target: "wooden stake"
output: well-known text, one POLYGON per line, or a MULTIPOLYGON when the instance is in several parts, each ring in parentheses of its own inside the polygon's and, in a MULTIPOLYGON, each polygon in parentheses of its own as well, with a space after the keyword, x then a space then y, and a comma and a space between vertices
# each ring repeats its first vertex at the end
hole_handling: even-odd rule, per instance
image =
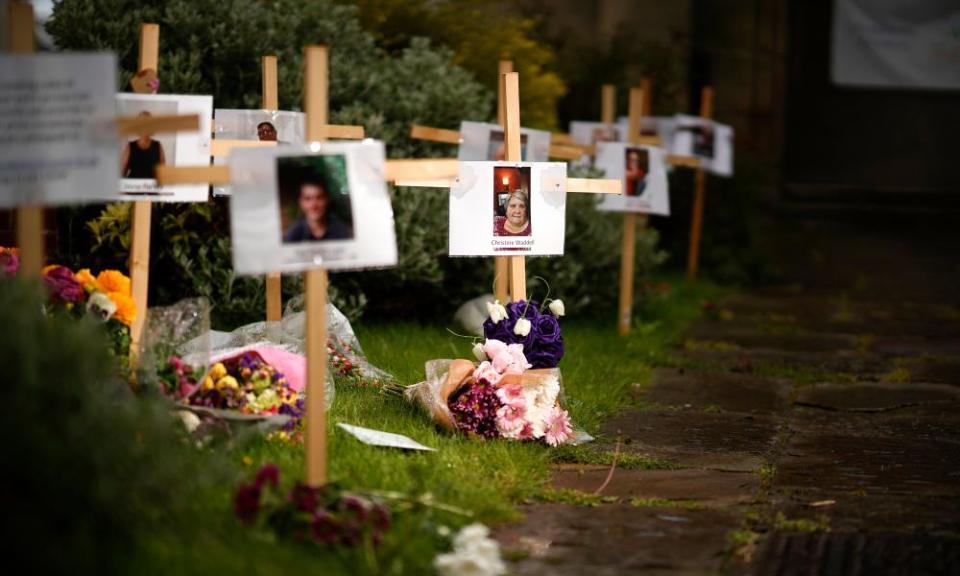
POLYGON ((616 86, 612 84, 604 84, 602 87, 602 108, 601 121, 605 124, 612 124, 616 123, 616 86))
MULTIPOLYGON (((504 138, 506 146, 505 161, 510 162, 521 162, 520 106, 519 101, 519 77, 517 73, 512 72, 504 75, 504 138)), ((512 301, 526 300, 526 288, 525 258, 521 256, 509 256, 509 273, 510 295, 512 301)))
MULTIPOLYGON (((699 247, 701 238, 703 214, 705 198, 706 175, 703 169, 699 167, 696 169, 695 194, 692 217, 687 273, 688 279, 696 279, 698 271, 699 247)), ((712 87, 707 86, 701 90, 701 103, 700 116, 710 120, 713 116, 714 91, 712 87)))
MULTIPOLYGON (((305 312, 307 319, 306 332, 307 394, 305 447, 306 451, 306 484, 317 487, 326 483, 326 403, 325 394, 327 362, 327 272, 323 269, 314 269, 305 273, 305 312)), ((304 107, 306 115, 306 134, 308 141, 317 141, 323 138, 323 127, 327 124, 328 110, 328 50, 326 46, 307 46, 304 53, 304 92, 305 96, 304 107)))
MULTIPOLYGON (((24 276, 39 278, 42 273, 45 249, 44 236, 43 207, 38 204, 18 207, 16 221, 17 241, 20 251, 21 272, 24 276)), ((36 51, 34 32, 34 15, 32 5, 26 2, 13 1, 8 4, 8 25, 9 49, 12 54, 30 54, 36 51)))
MULTIPOLYGON (((494 259, 495 276, 494 283, 494 291, 496 299, 505 304, 509 293, 510 263, 509 257, 503 256, 496 256, 494 259)), ((498 71, 498 100, 497 121, 505 130, 505 86, 506 80, 505 75, 513 72, 513 62, 508 60, 503 60, 499 62, 498 71)))
MULTIPOLYGON (((618 318, 618 333, 622 336, 629 335, 632 318, 635 268, 635 248, 637 221, 641 221, 641 226, 645 225, 646 219, 645 215, 638 219, 635 213, 624 213, 621 252, 621 261, 618 318)), ((637 144, 640 139, 644 102, 648 95, 642 88, 631 88, 629 96, 629 122, 628 141, 632 144, 637 144)))
MULTIPOLYGON (((128 266, 130 275, 132 296, 136 306, 137 312, 131 328, 131 360, 135 362, 140 350, 140 345, 148 308, 149 269, 152 203, 148 201, 135 201, 132 208, 131 225, 131 250, 128 266)), ((159 25, 144 22, 141 26, 140 36, 138 72, 158 69, 159 38, 159 25)))
MULTIPOLYGON (((278 81, 277 58, 273 56, 263 56, 262 61, 262 107, 266 110, 275 110, 279 109, 278 98, 278 81)), ((280 273, 268 273, 266 277, 266 318, 268 322, 280 321, 282 316, 282 278, 280 273)))

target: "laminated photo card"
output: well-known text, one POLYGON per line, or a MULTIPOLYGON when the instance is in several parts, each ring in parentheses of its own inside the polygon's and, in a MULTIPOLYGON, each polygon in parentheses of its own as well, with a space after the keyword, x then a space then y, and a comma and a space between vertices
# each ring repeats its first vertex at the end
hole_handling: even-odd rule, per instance
POLYGON ((680 115, 676 116, 676 126, 671 148, 671 152, 676 155, 697 157, 701 160, 703 169, 713 174, 728 177, 733 175, 733 131, 731 127, 698 117, 680 115))
POLYGON ((267 148, 248 148, 234 150, 228 159, 233 193, 230 205, 234 268, 239 273, 297 272, 322 267, 333 271, 392 266, 397 263, 397 249, 391 200, 384 180, 385 153, 382 141, 366 140, 362 142, 315 143, 267 148))
POLYGON ((562 255, 564 250, 565 213, 566 207, 566 163, 553 163, 461 162, 459 176, 451 188, 449 216, 449 255, 457 256, 562 255))
MULTIPOLYGON (((301 112, 264 110, 220 109, 216 109, 214 115, 214 123, 213 138, 225 140, 243 140, 269 142, 275 142, 279 145, 306 143, 305 132, 305 115, 301 112)), ((230 186, 215 185, 212 193, 217 196, 231 195, 230 186)), ((227 164, 226 157, 214 158, 214 165, 227 164)))
MULTIPOLYGON (((583 121, 571 121, 569 131, 571 138, 578 144, 594 146, 602 142, 619 142, 625 140, 626 131, 616 124, 606 124, 601 122, 583 121)), ((586 155, 580 159, 572 162, 572 166, 590 166, 595 165, 596 160, 595 156, 586 155)))
POLYGON ((604 194, 598 205, 598 210, 605 211, 642 213, 668 216, 670 212, 668 186, 665 165, 664 151, 659 147, 630 145, 620 142, 605 142, 597 145, 596 167, 604 171, 605 177, 622 179, 623 185, 622 195, 604 194))
POLYGON ((71 53, 67 54, 0 54, 0 209, 24 205, 59 205, 116 199, 119 177, 120 152, 114 127, 115 111, 116 60, 112 53, 71 53))
MULTIPOLYGON (((462 161, 501 161, 505 159, 505 145, 503 128, 498 124, 483 123, 463 121, 460 130, 461 140, 458 153, 458 159, 462 161)), ((551 139, 550 133, 546 131, 521 128, 521 158, 527 162, 548 162, 551 139)))
POLYGON ((123 139, 120 144, 120 195, 115 200, 141 200, 183 202, 207 202, 209 187, 205 184, 175 185, 161 186, 156 183, 156 165, 183 166, 210 166, 211 121, 213 108, 212 96, 137 94, 120 93, 116 95, 116 114, 120 116, 148 116, 197 114, 200 118, 200 128, 198 132, 182 132, 162 134, 144 134, 123 139))
MULTIPOLYGON (((641 136, 645 137, 658 136, 662 142, 662 147, 669 150, 673 138, 676 121, 675 117, 653 116, 643 116, 641 119, 641 136)), ((625 116, 618 117, 617 125, 623 135, 623 140, 626 141, 629 131, 629 117, 625 116)))

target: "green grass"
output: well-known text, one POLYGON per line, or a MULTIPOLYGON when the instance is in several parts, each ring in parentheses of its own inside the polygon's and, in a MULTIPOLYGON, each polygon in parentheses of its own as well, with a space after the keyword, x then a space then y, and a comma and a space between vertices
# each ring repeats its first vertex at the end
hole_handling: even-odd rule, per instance
MULTIPOLYGON (((518 503, 543 499, 554 493, 546 489, 553 462, 611 463, 613 453, 569 446, 556 451, 539 444, 476 440, 441 431, 418 409, 398 397, 385 395, 370 387, 339 385, 328 418, 328 478, 353 490, 397 491, 415 495, 430 494, 435 501, 470 511, 471 517, 426 510, 400 517, 393 533, 376 555, 353 553, 344 557, 287 543, 277 543, 245 533, 225 534, 225 530, 238 530, 230 509, 233 486, 224 486, 221 493, 195 496, 204 499, 210 509, 210 537, 185 550, 166 545, 160 537, 148 544, 147 557, 164 560, 159 564, 173 571, 275 573, 316 568, 329 573, 428 573, 430 560, 436 552, 437 541, 423 526, 442 524, 454 527, 477 520, 490 524, 519 520, 518 503), (434 453, 410 453, 364 445, 334 426, 341 422, 402 434, 435 449, 434 453)), ((683 330, 701 315, 701 300, 717 298, 722 292, 712 285, 677 282, 669 294, 643 304, 631 336, 622 339, 616 335, 615 318, 565 318, 562 322, 567 353, 561 363, 565 404, 575 424, 596 436, 606 418, 638 402, 630 391, 648 385, 654 366, 669 363, 669 347, 678 343, 683 330)), ((425 361, 436 358, 470 357, 471 341, 450 334, 444 327, 404 323, 380 324, 369 322, 354 326, 369 361, 392 374, 404 385, 421 381, 425 361)), ((262 463, 277 463, 286 479, 300 478, 304 464, 303 447, 260 439, 234 450, 229 457, 250 476, 262 463)), ((668 463, 646 457, 620 454, 618 467, 660 469, 671 467, 668 463)))

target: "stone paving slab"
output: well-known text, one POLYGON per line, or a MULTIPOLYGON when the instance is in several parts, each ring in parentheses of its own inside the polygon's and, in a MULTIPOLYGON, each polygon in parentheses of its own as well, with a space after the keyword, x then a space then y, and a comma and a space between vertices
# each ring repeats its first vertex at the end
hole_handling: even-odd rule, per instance
POLYGON ((727 533, 737 528, 739 522, 737 516, 721 510, 709 509, 690 510, 670 508, 635 507, 628 504, 612 504, 595 507, 578 507, 559 504, 542 504, 523 507, 525 519, 522 523, 503 527, 494 534, 509 557, 521 553, 527 557, 511 562, 510 570, 513 575, 583 575, 600 576, 630 574, 700 575, 721 573, 727 542, 727 533))
POLYGON ((915 405, 960 401, 960 388, 943 384, 905 383, 878 383, 820 384, 805 387, 799 390, 795 403, 803 405, 841 411, 888 411, 915 405))
POLYGON ((699 340, 731 343, 740 348, 751 349, 757 348, 806 352, 823 352, 843 350, 856 350, 860 344, 860 340, 856 335, 818 332, 772 333, 759 331, 755 328, 725 325, 725 323, 717 324, 701 324, 688 332, 688 337, 695 341, 699 340))
POLYGON ((803 371, 818 371, 837 374, 850 374, 862 379, 880 379, 895 367, 891 358, 851 351, 800 352, 770 349, 735 349, 729 350, 709 349, 686 350, 676 355, 697 365, 710 366, 719 371, 733 371, 743 373, 749 373, 772 367, 783 369, 803 371))
MULTIPOLYGON (((693 502, 706 506, 723 506, 747 504, 753 501, 753 495, 759 486, 759 477, 752 473, 692 469, 674 470, 630 470, 616 469, 607 485, 602 492, 602 496, 613 496, 623 498, 649 498, 693 502)), ((592 493, 604 484, 611 466, 583 465, 563 465, 553 472, 551 486, 561 489, 571 489, 592 493)))
POLYGON ((712 413, 691 411, 669 412, 632 411, 620 415, 604 425, 601 430, 609 438, 623 436, 623 452, 645 455, 669 461, 681 467, 741 471, 754 471, 762 465, 764 457, 771 449, 777 433, 779 421, 773 417, 730 412, 712 413))
POLYGON ((736 373, 714 373, 702 371, 664 368, 655 370, 650 388, 641 394, 645 401, 668 406, 690 406, 696 408, 717 408, 729 411, 751 413, 764 413, 781 412, 789 407, 789 397, 793 384, 790 380, 765 378, 748 374, 736 373))

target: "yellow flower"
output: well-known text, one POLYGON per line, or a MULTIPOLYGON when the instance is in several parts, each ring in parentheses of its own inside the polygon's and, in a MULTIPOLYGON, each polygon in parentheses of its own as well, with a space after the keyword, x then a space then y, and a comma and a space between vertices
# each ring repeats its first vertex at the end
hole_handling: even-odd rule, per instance
POLYGON ((136 304, 129 293, 124 293, 117 291, 111 291, 106 294, 117 307, 113 317, 127 326, 131 326, 136 316, 137 312, 136 304))
POLYGON ((210 373, 210 377, 214 379, 215 381, 220 379, 227 375, 227 371, 225 367, 222 363, 216 363, 211 369, 210 373))
POLYGON ((216 382, 216 387, 219 391, 224 388, 236 389, 238 388, 238 384, 235 378, 229 375, 221 378, 216 382))
POLYGON ((203 380, 202 388, 205 390, 211 390, 214 388, 214 384, 213 380, 209 377, 208 377, 203 380))
POLYGON ((99 288, 103 291, 108 293, 113 292, 118 292, 129 296, 131 293, 131 283, 129 278, 120 272, 115 270, 103 270, 97 277, 97 281, 99 288))
POLYGON ((90 293, 100 289, 96 278, 91 273, 89 268, 84 268, 75 273, 75 277, 81 284, 86 292, 90 293))

